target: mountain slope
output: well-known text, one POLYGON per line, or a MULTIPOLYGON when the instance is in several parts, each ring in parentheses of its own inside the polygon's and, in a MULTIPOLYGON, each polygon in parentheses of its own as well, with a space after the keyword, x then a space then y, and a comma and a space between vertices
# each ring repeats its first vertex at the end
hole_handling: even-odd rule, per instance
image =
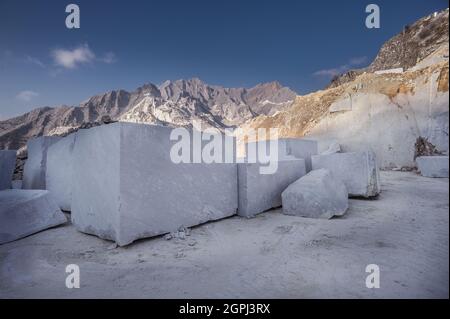
POLYGON ((319 140, 321 148, 326 148, 329 143, 335 141, 341 144, 344 151, 353 151, 372 149, 376 152, 379 164, 383 168, 406 167, 414 167, 415 156, 420 154, 418 145, 424 141, 440 153, 448 153, 449 115, 449 80, 448 9, 436 14, 431 15, 420 20, 409 28, 410 39, 423 38, 423 43, 413 48, 415 59, 403 59, 404 55, 388 54, 389 48, 397 43, 398 35, 389 40, 371 66, 363 72, 356 72, 342 81, 336 82, 327 89, 302 96, 298 96, 291 106, 273 116, 259 116, 250 120, 242 126, 244 133, 237 138, 241 145, 240 150, 243 151, 242 144, 246 139, 245 132, 250 129, 278 127, 280 137, 309 137, 319 140), (406 68, 404 73, 395 73, 377 74, 373 72, 381 68, 390 68, 399 66, 406 68), (447 25, 445 32, 440 23, 445 20, 447 25), (427 37, 418 36, 426 29, 427 37))
POLYGON ((425 59, 442 46, 448 44, 449 40, 449 8, 440 12, 437 12, 422 18, 408 26, 405 26, 401 32, 390 39, 383 45, 372 63, 367 68, 352 70, 334 78, 331 82, 328 88, 335 87, 355 79, 357 75, 367 72, 372 72, 389 69, 400 68, 407 70, 414 66, 421 61, 425 59))

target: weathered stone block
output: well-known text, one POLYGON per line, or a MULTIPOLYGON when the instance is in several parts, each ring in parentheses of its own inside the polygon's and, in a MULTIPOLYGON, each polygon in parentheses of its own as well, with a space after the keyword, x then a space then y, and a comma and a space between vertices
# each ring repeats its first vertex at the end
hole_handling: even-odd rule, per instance
POLYGON ((71 212, 72 221, 78 230, 112 240, 123 246, 128 244, 139 238, 150 237, 178 230, 181 226, 190 227, 212 220, 219 219, 235 214, 237 209, 237 164, 173 163, 170 158, 171 147, 177 142, 169 140, 171 128, 151 125, 126 123, 115 123, 84 130, 78 130, 73 153, 73 186, 71 212))
POLYGON ((348 210, 348 193, 344 183, 340 180, 334 177, 332 173, 326 169, 314 170, 302 177, 292 184, 288 186, 286 190, 282 192, 282 203, 283 207, 282 212, 287 215, 293 215, 312 218, 330 218, 334 216, 341 216, 348 210))
MULTIPOLYGON (((279 138, 278 141, 278 156, 278 160, 282 160, 290 157, 288 156, 293 156, 297 158, 301 158, 305 160, 306 171, 308 172, 312 169, 311 160, 311 156, 318 154, 318 145, 317 141, 313 140, 304 139, 296 138, 279 138)), ((249 162, 258 162, 258 158, 257 156, 260 145, 266 141, 259 141, 257 142, 251 142, 246 144, 246 157, 249 162), (256 151, 252 154, 251 149, 256 151)), ((264 150, 266 149, 268 154, 272 154, 273 150, 271 148, 269 143, 264 150)))
POLYGON ((242 163, 238 164, 238 182, 239 198, 238 215, 246 217, 251 217, 257 214, 272 208, 281 206, 281 193, 293 182, 302 176, 306 174, 305 162, 304 159, 293 158, 279 161, 277 171, 273 174, 260 174, 260 168, 261 164, 255 163, 242 163))
POLYGON ((381 186, 379 177, 379 173, 374 152, 370 151, 366 151, 364 152, 358 152, 340 153, 324 155, 318 155, 312 156, 312 166, 314 170, 324 168, 330 170, 335 177, 343 181, 347 188, 350 197, 365 197, 367 198, 377 196, 381 191, 381 186))
POLYGON ((339 143, 334 142, 332 143, 331 143, 327 149, 320 153, 320 155, 327 155, 332 154, 339 153, 341 152, 341 148, 339 143))
POLYGON ((23 189, 46 189, 45 176, 46 172, 47 152, 49 146, 55 143, 61 139, 60 137, 46 136, 42 136, 30 140, 27 144, 28 157, 26 161, 24 166, 23 179, 23 189))
POLYGON ((63 211, 71 211, 72 183, 73 165, 72 158, 73 160, 72 154, 76 136, 76 132, 65 137, 48 147, 47 155, 46 176, 45 175, 46 185, 46 189, 50 191, 57 204, 63 211))
POLYGON ((416 163, 419 170, 422 176, 428 177, 443 178, 449 178, 449 156, 422 156, 416 158, 416 163))
POLYGON ((20 190, 13 189, 0 191, 0 244, 12 241, 64 223, 67 221, 65 217, 51 197, 49 192, 45 190, 20 190))
POLYGON ((0 190, 9 189, 11 188, 12 184, 12 177, 14 172, 16 160, 16 151, 14 150, 0 150, 0 190))

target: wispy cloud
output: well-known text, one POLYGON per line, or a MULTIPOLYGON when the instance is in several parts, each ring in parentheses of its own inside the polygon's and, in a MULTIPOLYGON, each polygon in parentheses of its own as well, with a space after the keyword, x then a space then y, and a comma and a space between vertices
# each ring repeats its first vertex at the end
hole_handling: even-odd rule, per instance
POLYGON ((107 52, 103 57, 98 60, 100 61, 109 64, 115 63, 117 60, 116 55, 112 52, 107 52))
POLYGON ((361 57, 357 57, 351 58, 347 64, 345 64, 332 68, 319 70, 313 73, 313 75, 318 76, 331 77, 339 75, 349 70, 353 67, 356 67, 364 65, 367 61, 369 59, 365 56, 361 57))
POLYGON ((95 60, 95 55, 88 46, 89 45, 85 44, 76 48, 72 50, 62 49, 57 49, 52 51, 51 54, 53 58, 55 63, 57 66, 69 69, 73 69, 77 67, 81 64, 89 63, 95 60))
POLYGON ((318 70, 312 74, 316 76, 321 76, 332 77, 340 74, 348 70, 349 69, 348 65, 344 65, 334 68, 318 70))
POLYGON ((46 67, 44 63, 39 59, 35 57, 30 56, 26 56, 25 61, 28 63, 39 66, 39 67, 44 68, 46 67))
POLYGON ((87 44, 83 44, 73 49, 56 49, 51 52, 51 56, 53 57, 55 65, 66 69, 74 69, 83 64, 91 63, 96 62, 100 62, 109 64, 114 63, 117 61, 116 55, 112 52, 108 52, 101 57, 96 57, 96 54, 91 50, 87 44))
POLYGON ((26 90, 19 92, 16 96, 17 99, 24 102, 29 102, 33 99, 39 96, 39 93, 29 90, 26 90))
POLYGON ((368 60, 367 56, 363 56, 361 57, 355 57, 350 59, 349 63, 353 66, 360 66, 366 63, 368 60))

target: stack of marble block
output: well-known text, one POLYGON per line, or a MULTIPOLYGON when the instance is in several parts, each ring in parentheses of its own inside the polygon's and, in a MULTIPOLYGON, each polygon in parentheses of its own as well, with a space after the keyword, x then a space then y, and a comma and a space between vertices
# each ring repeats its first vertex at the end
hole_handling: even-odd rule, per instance
MULTIPOLYGON (((112 124, 82 130, 62 138, 42 137, 30 142, 29 162, 25 169, 24 185, 38 185, 48 190, 61 210, 71 211, 72 222, 78 230, 126 245, 140 238, 150 237, 175 231, 182 227, 188 227, 238 214, 242 216, 249 217, 281 205, 281 192, 290 184, 306 173, 311 165, 311 155, 317 154, 317 142, 295 139, 282 139, 277 142, 278 153, 274 157, 277 168, 273 174, 260 174, 260 168, 268 164, 255 162, 248 158, 236 160, 234 137, 231 151, 226 143, 222 143, 222 153, 232 152, 232 162, 203 163, 194 161, 193 140, 190 146, 190 162, 175 163, 171 157, 171 152, 176 141, 170 139, 172 128, 152 125, 119 122, 112 124)), ((209 141, 202 141, 202 147, 209 141)))
MULTIPOLYGON (((150 237, 176 231, 181 227, 190 227, 237 214, 248 218, 282 205, 282 193, 291 185, 313 170, 328 169, 338 180, 343 182, 350 196, 372 197, 379 193, 379 178, 374 154, 370 152, 317 155, 318 146, 316 141, 304 139, 281 139, 270 142, 261 141, 246 144, 247 156, 242 159, 235 158, 235 139, 229 147, 223 135, 217 135, 222 142, 219 147, 221 154, 232 154, 230 162, 223 155, 220 161, 209 163, 199 160, 194 147, 197 130, 186 131, 189 140, 188 149, 188 160, 180 163, 175 161, 172 156, 175 144, 181 141, 170 139, 174 129, 161 126, 120 122, 82 130, 64 137, 40 137, 29 142, 28 160, 24 170, 24 188, 38 188, 47 189, 60 209, 71 212, 72 222, 78 230, 117 242, 121 247, 141 238, 150 237), (256 155, 261 148, 266 154, 267 163, 256 155), (270 165, 273 169, 268 173, 263 170, 270 165)), ((200 139, 200 155, 211 141, 200 139)), ((290 194, 295 197, 296 188, 291 188, 290 194)))
POLYGON ((371 198, 376 197, 381 191, 380 179, 375 154, 371 151, 342 153, 338 152, 341 148, 333 147, 337 152, 328 151, 324 154, 312 156, 312 171, 289 186, 282 194, 282 199, 283 213, 289 215, 295 215, 303 217, 318 218, 330 218, 334 216, 343 216, 349 207, 348 202, 348 197, 371 198))
POLYGON ((282 205, 281 194, 288 186, 307 173, 311 170, 311 157, 317 153, 317 142, 312 140, 302 139, 287 139, 278 139, 276 146, 267 141, 253 142, 246 144, 246 157, 243 163, 238 163, 238 176, 239 204, 238 215, 246 217, 252 217, 259 213, 282 205), (276 162, 269 165, 277 166, 275 170, 269 174, 264 174, 261 168, 268 165, 268 163, 261 163, 261 158, 258 157, 260 147, 271 156, 270 160, 276 162))
MULTIPOLYGON (((62 224, 66 222, 66 218, 55 203, 47 190, 41 190, 11 189, 12 185, 12 177, 16 161, 16 151, 8 150, 0 150, 0 244, 2 244, 24 237, 42 230, 62 224)), ((42 178, 41 170, 35 170, 29 168, 38 163, 31 160, 28 164, 27 182, 29 182, 28 186, 43 187, 39 182, 42 178)), ((38 141, 30 143, 32 152, 42 154, 41 149, 36 152, 33 146, 43 145, 38 141)), ((46 162, 41 160, 40 162, 46 162)))

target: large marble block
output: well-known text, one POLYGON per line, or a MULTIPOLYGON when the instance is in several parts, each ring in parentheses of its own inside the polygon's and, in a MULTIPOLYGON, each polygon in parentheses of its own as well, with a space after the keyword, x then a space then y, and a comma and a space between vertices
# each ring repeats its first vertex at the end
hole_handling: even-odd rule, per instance
POLYGON ((14 150, 0 150, 0 190, 9 189, 11 188, 12 184, 12 177, 14 172, 16 161, 16 151, 14 150))
MULTIPOLYGON (((317 141, 313 140, 298 138, 281 138, 274 141, 278 141, 276 150, 278 153, 273 158, 280 160, 290 156, 293 156, 297 158, 301 158, 305 160, 306 172, 310 172, 312 168, 311 161, 311 156, 318 154, 318 145, 317 141)), ((274 150, 271 146, 270 142, 262 141, 258 141, 256 142, 250 142, 246 144, 246 157, 249 162, 258 162, 258 149, 262 147, 262 143, 266 143, 263 149, 268 154, 274 154, 274 150)))
POLYGON ((68 221, 51 197, 49 192, 45 190, 22 190, 13 189, 0 191, 0 244, 6 243, 64 223, 68 221))
POLYGON ((332 173, 326 169, 313 170, 290 185, 283 191, 282 196, 283 214, 312 218, 324 218, 328 219, 334 216, 341 216, 348 210, 348 193, 346 187, 342 181, 334 177, 332 173))
POLYGON ((76 136, 76 132, 63 138, 50 146, 47 152, 47 161, 45 178, 46 184, 46 189, 50 191, 57 204, 63 211, 71 211, 72 184, 73 164, 72 160, 73 150, 76 136))
POLYGON ((78 131, 73 152, 73 182, 71 212, 72 221, 78 230, 115 241, 121 246, 129 244, 139 238, 149 237, 175 231, 182 226, 191 227, 212 220, 220 219, 235 214, 237 209, 237 164, 174 163, 170 156, 172 146, 176 143, 169 138, 172 129, 167 127, 120 122, 78 131))
POLYGON ((376 160, 375 153, 371 151, 366 151, 362 152, 339 153, 324 155, 318 155, 312 156, 312 166, 313 170, 324 168, 330 170, 335 177, 343 181, 347 188, 350 197, 363 197, 367 198, 377 196, 381 191, 381 187, 378 168, 376 160))
POLYGON ((422 176, 429 177, 442 178, 449 177, 449 156, 422 156, 417 158, 416 159, 416 163, 419 170, 422 176))
POLYGON ((34 138, 27 142, 27 147, 28 157, 26 161, 24 166, 23 179, 22 185, 23 189, 46 189, 46 183, 45 179, 46 171, 47 153, 49 146, 55 143, 61 139, 61 137, 47 136, 43 136, 34 138))
POLYGON ((278 167, 275 173, 271 174, 261 174, 260 169, 261 164, 257 163, 238 163, 238 184, 239 196, 238 215, 246 217, 252 217, 259 213, 263 212, 269 209, 281 206, 281 193, 293 182, 302 176, 306 174, 305 160, 292 157, 278 161, 278 167))

